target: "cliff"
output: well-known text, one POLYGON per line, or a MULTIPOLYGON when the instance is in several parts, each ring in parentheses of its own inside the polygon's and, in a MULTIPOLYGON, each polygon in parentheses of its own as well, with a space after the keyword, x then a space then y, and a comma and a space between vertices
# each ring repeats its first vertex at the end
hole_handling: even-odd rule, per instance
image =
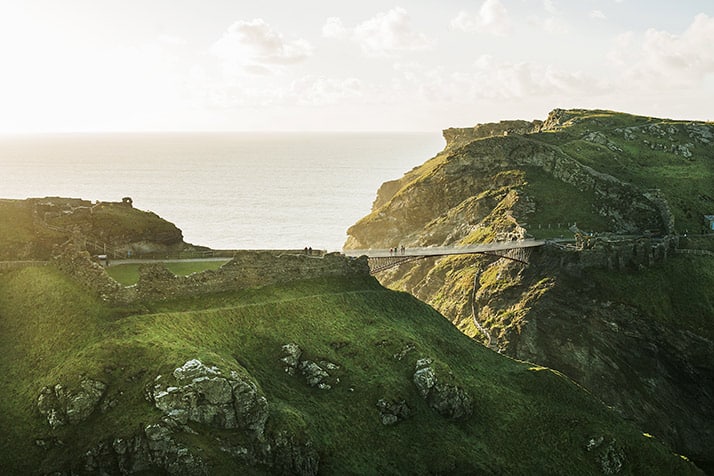
POLYGON ((438 309, 461 330, 501 353, 561 370, 646 431, 659 436, 709 469, 714 462, 713 398, 714 378, 714 307, 707 297, 714 282, 711 255, 679 254, 679 248, 690 246, 711 249, 712 239, 690 236, 704 232, 704 216, 714 211, 714 125, 707 123, 641 117, 608 111, 554 110, 544 122, 508 121, 465 129, 447 129, 443 134, 448 143, 442 153, 380 188, 372 212, 349 229, 346 248, 388 248, 396 246, 444 246, 527 238, 572 238, 572 245, 548 246, 531 252, 527 266, 496 257, 452 257, 415 261, 377 275, 387 287, 408 292, 438 309))
POLYGON ((131 199, 127 197, 120 202, 92 202, 80 199, 52 197, 21 200, 0 199, 0 260, 48 260, 52 255, 53 247, 72 241, 79 243, 92 254, 106 254, 124 257, 129 252, 136 254, 157 252, 178 251, 189 246, 183 242, 182 232, 174 225, 152 213, 139 210, 133 207, 131 199))

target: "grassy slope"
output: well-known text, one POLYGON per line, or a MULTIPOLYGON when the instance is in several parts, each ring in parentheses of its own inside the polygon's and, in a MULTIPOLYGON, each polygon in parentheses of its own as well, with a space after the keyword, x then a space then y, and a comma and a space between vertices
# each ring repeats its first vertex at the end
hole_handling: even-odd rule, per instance
POLYGON ((61 202, 74 199, 49 199, 8 200, 0 199, 0 260, 33 259, 49 259, 53 245, 64 243, 71 234, 71 230, 79 226, 89 240, 102 244, 123 244, 140 241, 155 241, 167 244, 178 244, 182 242, 181 231, 175 225, 160 218, 156 214, 113 203, 103 204, 95 208, 93 214, 64 215, 60 217, 50 218, 48 222, 55 230, 44 226, 32 215, 36 201, 52 201, 61 202))
POLYGON ((677 231, 699 232, 702 225, 702 215, 711 213, 714 208, 714 152, 711 145, 698 144, 688 135, 686 127, 690 122, 639 116, 610 111, 593 111, 572 111, 576 118, 575 124, 568 124, 557 132, 548 132, 530 135, 532 139, 559 146, 563 152, 594 169, 614 176, 625 182, 630 182, 644 189, 656 188, 661 190, 667 199, 674 214, 677 231), (688 143, 695 144, 689 148, 694 157, 688 159, 663 150, 652 150, 645 142, 660 144, 668 148, 673 144, 683 145, 688 143), (598 131, 605 135, 608 141, 622 150, 614 151, 604 145, 588 142, 582 138, 592 131, 598 131), (674 133, 667 133, 661 137, 642 130, 653 125, 664 131, 673 126, 674 133), (637 128, 634 139, 628 141, 618 129, 637 128))
MULTIPOLYGON (((714 149, 711 144, 700 144, 689 136, 686 128, 690 122, 630 115, 618 112, 597 110, 569 110, 568 115, 575 119, 554 130, 522 136, 529 142, 555 146, 567 155, 600 172, 612 175, 623 181, 632 183, 644 190, 660 189, 667 200, 675 217, 676 232, 700 233, 704 214, 714 214, 714 149), (673 145, 695 144, 688 148, 694 157, 688 159, 663 150, 652 150, 644 141, 668 148, 673 145), (585 137, 594 130, 602 133, 611 144, 622 150, 613 152, 608 146, 587 141, 585 137), (653 125, 666 131, 671 125, 676 132, 659 136, 643 129, 653 125), (641 128, 634 132, 634 140, 625 139, 623 128, 641 128)), ((550 238, 560 236, 573 236, 568 231, 568 223, 577 222, 580 228, 589 231, 604 232, 609 231, 608 221, 594 211, 591 197, 537 169, 524 168, 514 172, 525 172, 526 185, 521 189, 535 201, 536 211, 528 216, 517 217, 522 221, 528 221, 528 232, 537 238, 550 238)), ((399 181, 399 190, 395 195, 413 193, 413 189, 436 173, 441 165, 460 154, 469 154, 471 149, 479 150, 479 142, 492 144, 493 139, 479 139, 462 148, 449 148, 404 175, 399 181)), ((380 221, 384 214, 390 214, 388 201, 383 206, 361 219, 354 227, 380 221)), ((475 190, 479 194, 487 190, 475 190)))
MULTIPOLYGON (((59 461, 89 448, 101 438, 131 435, 139 425, 160 417, 143 398, 143 386, 159 373, 165 374, 188 359, 196 357, 227 369, 244 367, 260 383, 272 407, 268 431, 283 425, 307 433, 321 453, 323 474, 425 474, 429 473, 492 474, 599 474, 593 455, 583 449, 591 436, 614 437, 627 453, 626 474, 688 474, 693 468, 621 420, 576 385, 555 372, 510 360, 476 345, 434 311, 408 295, 385 290, 372 279, 304 282, 151 305, 140 309, 110 309, 78 288, 71 280, 49 268, 29 268, 0 276, 0 374, 4 376, 3 397, 0 401, 0 466, 15 472, 28 473, 45 454, 33 444, 35 438, 52 434, 33 406, 41 386, 60 382, 71 387, 82 373, 107 382, 119 405, 104 415, 96 414, 82 426, 66 428, 55 432, 68 446, 50 453, 49 458, 59 461), (475 397, 474 415, 465 422, 448 422, 426 406, 411 381, 416 358, 430 356, 452 371, 460 383, 475 397), (281 346, 289 341, 299 344, 311 360, 328 359, 341 365, 339 385, 327 392, 310 388, 299 378, 286 375, 280 364, 281 346), (413 409, 414 417, 393 427, 382 426, 375 405, 379 398, 404 398, 413 409), (410 343, 417 348, 400 362, 392 357, 410 343)), ((196 445, 209 445, 213 437, 194 437, 196 445)), ((215 470, 229 472, 230 463, 225 461, 215 470)))
POLYGON ((51 243, 55 242, 60 243, 66 239, 63 234, 47 229, 38 229, 35 225, 32 213, 32 208, 26 201, 14 200, 0 200, 0 260, 33 259, 39 256, 42 260, 47 257, 51 248, 51 243))
MULTIPOLYGON (((183 276, 207 270, 215 270, 229 260, 227 258, 226 261, 199 261, 169 262, 165 263, 166 268, 177 276, 183 276)), ((143 265, 140 263, 133 263, 129 264, 122 264, 109 267, 107 271, 109 275, 121 284, 126 286, 136 284, 139 278, 139 268, 143 265)))

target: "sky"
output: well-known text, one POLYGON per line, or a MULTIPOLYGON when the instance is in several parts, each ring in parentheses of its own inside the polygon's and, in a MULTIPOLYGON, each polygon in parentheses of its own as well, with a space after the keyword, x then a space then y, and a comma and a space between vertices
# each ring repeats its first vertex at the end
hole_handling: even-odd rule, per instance
POLYGON ((317 0, 0 0, 0 133, 136 131, 434 131, 508 119, 544 119, 553 108, 599 108, 667 118, 714 120, 714 0, 403 0, 398 2, 317 0))

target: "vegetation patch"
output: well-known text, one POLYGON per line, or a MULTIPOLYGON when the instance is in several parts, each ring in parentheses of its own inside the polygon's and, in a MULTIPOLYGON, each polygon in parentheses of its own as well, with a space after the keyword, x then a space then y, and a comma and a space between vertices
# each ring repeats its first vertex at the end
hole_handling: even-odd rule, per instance
MULTIPOLYGON (((605 434, 625 443, 626 470, 633 474, 693 473, 693 466, 671 455, 658 441, 648 439, 561 375, 536 378, 528 365, 507 359, 473 343, 432 309, 408 295, 385 290, 371 278, 329 278, 144 304, 142 309, 111 308, 84 292, 68 277, 50 268, 30 268, 8 273, 0 283, 0 347, 5 357, 0 362, 0 371, 6 378, 6 398, 0 399, 0 425, 8 429, 0 438, 0 459, 5 469, 16 474, 81 464, 83 455, 100 441, 131 438, 139 422, 144 425, 159 421, 162 414, 144 399, 144 388, 158 375, 168 375, 190 358, 255 379, 270 405, 267 436, 293 448, 317 449, 321 474, 432 474, 436 472, 469 472, 526 473, 538 468, 553 474, 599 474, 598 463, 584 449, 588 436, 605 434), (84 422, 51 430, 34 406, 41 388, 59 383, 72 389, 88 376, 107 385, 105 398, 113 404, 93 412, 84 422), (457 421, 440 416, 420 395, 413 381, 416 360, 427 357, 434 360, 437 372, 449 386, 454 382, 473 396, 473 416, 457 421), (308 361, 334 363, 336 382, 329 391, 309 386, 301 375, 287 375, 280 360, 286 343, 297 343, 308 361), (377 404, 382 399, 407 402, 411 416, 393 426, 383 425, 377 404), (49 448, 36 445, 37 440, 63 442, 49 448)), ((253 466, 238 455, 241 447, 252 443, 239 433, 192 424, 194 434, 179 431, 172 441, 208 457, 217 474, 230 474, 238 468, 269 472, 270 466, 253 466), (216 440, 234 452, 217 450, 216 440)))

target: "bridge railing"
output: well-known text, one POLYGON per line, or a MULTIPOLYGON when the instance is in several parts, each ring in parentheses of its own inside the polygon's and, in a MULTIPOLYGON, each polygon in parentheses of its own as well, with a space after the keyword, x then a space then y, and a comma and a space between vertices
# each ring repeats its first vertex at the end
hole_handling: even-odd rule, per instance
POLYGON ((502 251, 514 249, 536 247, 546 245, 546 240, 528 240, 524 240, 497 242, 458 246, 409 247, 404 249, 399 248, 387 249, 357 249, 345 250, 344 255, 352 257, 358 257, 364 255, 371 258, 376 258, 406 256, 435 256, 480 253, 492 251, 502 251))

